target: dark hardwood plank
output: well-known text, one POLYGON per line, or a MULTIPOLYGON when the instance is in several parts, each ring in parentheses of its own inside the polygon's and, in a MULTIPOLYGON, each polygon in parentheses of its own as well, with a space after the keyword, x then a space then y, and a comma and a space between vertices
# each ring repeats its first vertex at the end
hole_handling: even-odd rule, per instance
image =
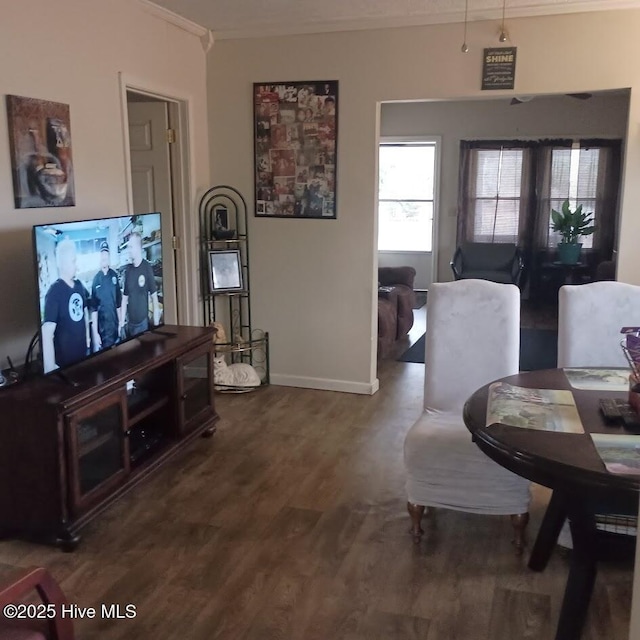
MULTIPOLYGON (((373 397, 270 386, 242 396, 221 395, 216 398, 220 419, 215 437, 195 440, 163 468, 118 501, 86 527, 83 542, 74 554, 23 542, 0 541, 0 564, 16 566, 43 565, 60 581, 71 602, 86 607, 108 603, 135 604, 139 612, 134 620, 83 620, 76 623, 77 636, 85 640, 116 640, 170 638, 236 640, 490 640, 553 638, 568 569, 568 558, 554 551, 544 573, 527 569, 527 554, 518 559, 513 552, 509 519, 438 510, 425 520, 422 545, 414 545, 408 531, 402 455, 404 436, 422 410, 423 366, 385 360, 380 371, 381 390, 373 397)), ((631 599, 632 567, 606 564, 600 568, 584 640, 626 640, 631 599)), ((535 488, 529 537, 533 540, 549 498, 548 490, 535 488)))
POLYGON ((549 627, 549 596, 537 594, 501 589, 496 589, 494 594, 488 638, 492 640, 531 640, 552 637, 552 631, 549 627))

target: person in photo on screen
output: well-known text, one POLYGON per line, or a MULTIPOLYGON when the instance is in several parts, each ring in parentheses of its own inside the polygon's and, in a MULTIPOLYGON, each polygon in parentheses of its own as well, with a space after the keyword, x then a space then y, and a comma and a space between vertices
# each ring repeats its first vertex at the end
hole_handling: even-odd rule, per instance
POLYGON ((118 342, 121 317, 122 294, 116 272, 111 268, 109 244, 104 240, 100 246, 100 269, 96 274, 93 280, 91 294, 91 323, 93 342, 93 350, 96 352, 112 346, 118 342))
POLYGON ((127 324, 127 332, 129 337, 137 335, 149 329, 149 298, 151 298, 153 310, 153 324, 157 326, 160 322, 160 311, 157 288, 151 264, 143 257, 142 248, 142 236, 137 232, 133 232, 130 236, 128 244, 130 256, 132 261, 127 268, 124 279, 124 290, 122 299, 121 320, 121 330, 126 318, 127 324))
POLYGON ((89 317, 87 306, 87 291, 80 281, 76 279, 77 260, 75 243, 69 239, 63 239, 56 247, 56 262, 59 277, 50 287, 45 296, 44 315, 41 334, 44 373, 79 361, 89 353, 90 347, 89 317))

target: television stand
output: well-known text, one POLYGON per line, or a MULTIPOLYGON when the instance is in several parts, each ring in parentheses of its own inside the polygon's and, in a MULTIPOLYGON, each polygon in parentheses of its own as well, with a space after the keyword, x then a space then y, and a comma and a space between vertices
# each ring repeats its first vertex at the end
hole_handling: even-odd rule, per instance
POLYGON ((70 378, 66 373, 60 370, 55 370, 57 371, 51 373, 50 375, 58 379, 65 384, 69 386, 76 387, 80 386, 80 383, 75 380, 70 378))
POLYGON ((160 336, 174 337, 177 335, 174 331, 165 330, 165 324, 161 327, 149 329, 151 330, 147 333, 142 335, 150 335, 148 334, 160 336))
POLYGON ((92 358, 71 368, 62 376, 54 374, 31 379, 2 390, 0 400, 0 537, 11 537, 57 545, 65 551, 73 551, 79 542, 81 529, 119 497, 175 455, 196 438, 213 434, 218 417, 215 410, 213 385, 214 329, 171 325, 161 340, 154 341, 152 349, 127 349, 125 344, 110 349, 108 356, 92 358), (60 384, 59 378, 68 380, 70 384, 60 384))

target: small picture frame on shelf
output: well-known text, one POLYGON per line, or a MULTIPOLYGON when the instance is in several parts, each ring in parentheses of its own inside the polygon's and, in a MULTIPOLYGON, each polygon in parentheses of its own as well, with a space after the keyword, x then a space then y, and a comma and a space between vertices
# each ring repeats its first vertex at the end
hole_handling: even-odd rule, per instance
POLYGON ((210 292, 214 294, 223 293, 242 292, 244 288, 240 251, 236 249, 232 250, 216 250, 208 252, 209 280, 210 292))
POLYGON ((227 207, 223 206, 216 206, 211 213, 211 235, 213 240, 232 240, 236 238, 236 229, 229 229, 229 213, 227 207))

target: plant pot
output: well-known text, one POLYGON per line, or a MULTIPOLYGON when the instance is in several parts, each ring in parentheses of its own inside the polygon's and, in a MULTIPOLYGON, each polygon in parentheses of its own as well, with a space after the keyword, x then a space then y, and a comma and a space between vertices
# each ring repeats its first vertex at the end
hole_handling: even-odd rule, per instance
POLYGON ((557 248, 559 261, 567 265, 573 265, 579 262, 582 243, 558 243, 557 248))

